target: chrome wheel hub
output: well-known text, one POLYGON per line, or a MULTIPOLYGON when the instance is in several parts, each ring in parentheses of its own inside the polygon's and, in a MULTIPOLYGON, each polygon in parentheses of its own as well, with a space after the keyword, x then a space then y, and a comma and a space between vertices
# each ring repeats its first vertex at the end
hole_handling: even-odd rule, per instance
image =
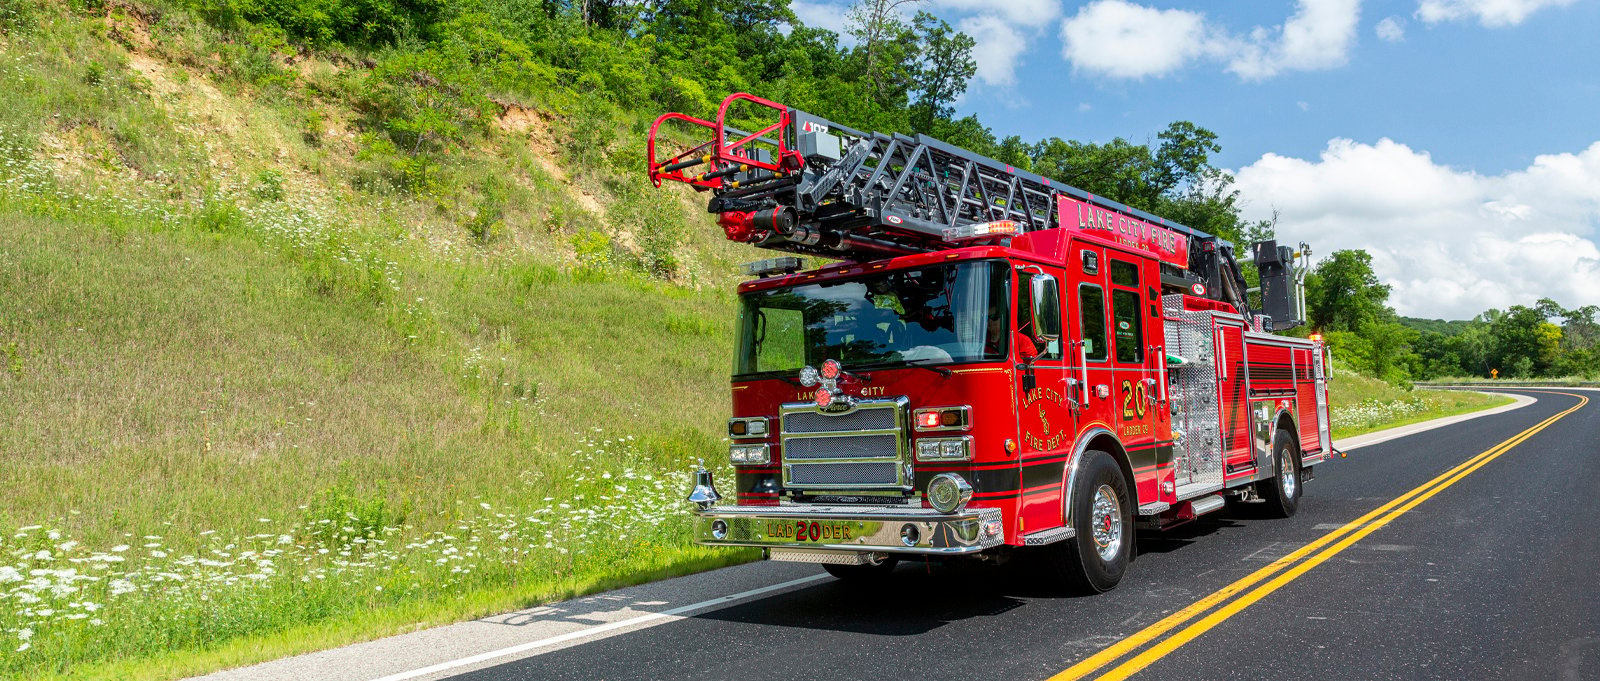
POLYGON ((1114 490, 1108 485, 1102 485, 1095 491, 1090 518, 1093 538, 1099 558, 1107 562, 1114 560, 1119 553, 1122 542, 1122 517, 1118 498, 1114 490))
POLYGON ((1298 476, 1293 467, 1293 463, 1287 451, 1280 454, 1279 468, 1280 472, 1280 483, 1284 498, 1289 499, 1294 498, 1298 482, 1298 476))

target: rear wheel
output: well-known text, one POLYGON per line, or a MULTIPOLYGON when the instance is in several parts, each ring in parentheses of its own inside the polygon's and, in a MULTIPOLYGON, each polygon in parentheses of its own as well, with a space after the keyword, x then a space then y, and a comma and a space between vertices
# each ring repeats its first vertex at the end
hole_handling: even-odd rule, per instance
POLYGON ((1278 473, 1274 478, 1257 482, 1257 491, 1264 501, 1267 514, 1273 517, 1284 518, 1291 517, 1296 513, 1302 492, 1300 473, 1300 453, 1294 437, 1288 430, 1279 429, 1275 435, 1273 445, 1275 469, 1278 473))
POLYGON ((1075 538, 1048 546, 1047 553, 1050 570, 1074 593, 1088 594, 1101 593, 1116 587, 1126 572, 1133 547, 1133 506, 1127 482, 1121 469, 1109 454, 1094 450, 1085 451, 1070 497, 1070 522, 1075 531, 1075 538))
POLYGON ((839 579, 854 582, 872 582, 886 579, 897 565, 899 559, 892 557, 886 557, 875 563, 866 563, 854 565, 840 564, 824 564, 824 569, 831 575, 839 579))

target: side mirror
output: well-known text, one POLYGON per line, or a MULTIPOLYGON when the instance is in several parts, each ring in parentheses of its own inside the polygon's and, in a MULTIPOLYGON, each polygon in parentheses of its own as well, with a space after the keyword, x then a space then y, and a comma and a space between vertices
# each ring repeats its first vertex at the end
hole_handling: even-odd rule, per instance
POLYGON ((1032 322, 1031 327, 1035 339, 1046 344, 1052 344, 1060 338, 1060 295, 1057 281, 1054 277, 1044 274, 1034 274, 1030 280, 1030 289, 1032 301, 1032 322))

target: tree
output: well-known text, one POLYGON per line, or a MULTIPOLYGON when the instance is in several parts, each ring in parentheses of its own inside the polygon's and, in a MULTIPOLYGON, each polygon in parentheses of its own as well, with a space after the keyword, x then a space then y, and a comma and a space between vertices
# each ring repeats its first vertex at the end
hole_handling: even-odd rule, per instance
POLYGON ((916 94, 916 100, 912 107, 912 125, 916 132, 932 132, 936 121, 949 120, 954 113, 953 102, 967 90, 968 82, 976 72, 976 61, 971 55, 976 41, 966 34, 954 31, 946 22, 927 12, 918 12, 912 24, 920 49, 921 58, 911 71, 911 88, 916 94))
POLYGON ((1494 356, 1502 371, 1520 377, 1547 375, 1559 355, 1561 340, 1561 329, 1550 323, 1539 308, 1518 305, 1496 315, 1490 325, 1490 334, 1494 342, 1494 356))
POLYGON ((1385 305, 1391 289, 1377 278, 1372 268, 1370 254, 1362 250, 1340 250, 1319 263, 1306 277, 1306 302, 1312 328, 1324 331, 1360 331, 1372 324, 1388 321, 1394 315, 1385 305))
POLYGON ((880 105, 893 106, 903 103, 909 77, 906 61, 906 47, 913 43, 911 31, 901 16, 901 8, 918 4, 923 0, 859 0, 847 13, 847 31, 859 41, 857 50, 863 58, 865 76, 872 86, 872 93, 880 105))

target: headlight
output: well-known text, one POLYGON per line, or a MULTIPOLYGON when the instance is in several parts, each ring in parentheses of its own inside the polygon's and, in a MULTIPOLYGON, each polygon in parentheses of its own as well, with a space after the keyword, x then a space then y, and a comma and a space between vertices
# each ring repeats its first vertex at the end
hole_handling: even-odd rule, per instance
POLYGON ((933 461, 967 461, 972 459, 972 436, 967 436, 951 438, 921 438, 916 441, 916 457, 918 461, 928 462, 933 461))
POLYGON ((926 492, 927 498, 931 506, 942 513, 952 513, 961 510, 971 499, 974 489, 959 475, 952 473, 944 473, 935 476, 929 484, 926 492))
POLYGON ((764 464, 770 462, 770 457, 768 445, 764 444, 747 445, 741 444, 730 445, 730 459, 731 463, 739 465, 764 464))

